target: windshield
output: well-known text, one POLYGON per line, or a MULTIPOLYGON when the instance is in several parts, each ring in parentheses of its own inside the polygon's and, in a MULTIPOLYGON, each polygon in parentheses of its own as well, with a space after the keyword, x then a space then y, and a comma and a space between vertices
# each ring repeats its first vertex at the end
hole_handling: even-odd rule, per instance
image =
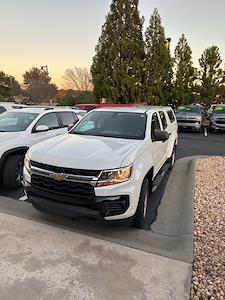
POLYGON ((177 114, 188 114, 186 113, 194 114, 192 113, 197 114, 201 114, 201 109, 199 107, 191 106, 182 106, 180 107, 179 107, 176 113, 177 114))
POLYGON ((15 112, 6 112, 0 115, 0 132, 18 132, 25 131, 27 128, 31 123, 31 122, 39 115, 35 113, 15 112))
POLYGON ((139 140, 144 139, 145 135, 146 121, 147 117, 146 114, 138 113, 117 112, 109 111, 93 111, 82 119, 77 125, 70 133, 75 134, 98 136, 111 137, 118 138, 131 139, 135 139, 139 140))
POLYGON ((219 106, 218 108, 218 106, 214 108, 213 115, 224 114, 225 114, 225 106, 223 107, 224 106, 219 106))

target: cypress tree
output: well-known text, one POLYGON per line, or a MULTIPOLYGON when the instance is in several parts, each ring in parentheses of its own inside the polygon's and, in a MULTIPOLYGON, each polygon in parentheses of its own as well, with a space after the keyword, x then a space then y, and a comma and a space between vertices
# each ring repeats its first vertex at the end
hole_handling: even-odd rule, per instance
POLYGON ((157 9, 155 9, 150 19, 149 25, 147 29, 145 34, 146 42, 146 55, 145 74, 146 94, 148 103, 155 104, 166 104, 170 97, 171 81, 173 76, 172 65, 172 60, 170 55, 170 51, 167 40, 165 36, 165 31, 161 21, 161 18, 157 9))
POLYGON ((204 50, 204 51, 200 59, 199 58, 199 63, 201 68, 200 75, 201 73, 201 77, 200 79, 202 83, 201 95, 203 100, 207 101, 211 100, 216 96, 219 91, 221 85, 223 84, 224 80, 224 73, 220 66, 221 66, 222 62, 221 56, 219 50, 220 49, 216 46, 212 46, 204 50))
POLYGON ((194 81, 196 78, 195 74, 195 70, 193 66, 192 57, 192 51, 186 39, 184 34, 182 34, 177 45, 175 49, 175 56, 174 58, 175 62, 176 76, 174 86, 175 87, 174 91, 176 98, 182 101, 182 103, 187 104, 191 103, 193 96, 192 94, 194 81))
POLYGON ((143 66, 145 54, 144 49, 144 44, 142 32, 143 20, 139 14, 138 8, 139 0, 113 0, 105 23, 102 28, 102 32, 96 47, 96 53, 93 59, 91 70, 94 87, 94 94, 97 100, 104 98, 116 103, 126 103, 142 101, 143 99, 143 66))

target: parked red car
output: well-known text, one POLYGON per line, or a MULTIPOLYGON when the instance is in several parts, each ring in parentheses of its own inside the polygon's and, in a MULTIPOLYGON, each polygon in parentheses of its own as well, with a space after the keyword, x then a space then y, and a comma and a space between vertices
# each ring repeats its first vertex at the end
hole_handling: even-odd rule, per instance
POLYGON ((80 104, 73 107, 79 109, 80 109, 88 111, 98 108, 109 107, 132 107, 140 105, 141 104, 80 104))

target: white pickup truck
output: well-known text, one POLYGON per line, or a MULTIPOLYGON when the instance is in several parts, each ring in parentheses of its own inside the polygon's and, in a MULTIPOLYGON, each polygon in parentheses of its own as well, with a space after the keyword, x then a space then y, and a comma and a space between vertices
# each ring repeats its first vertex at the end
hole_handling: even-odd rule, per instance
POLYGON ((169 162, 171 169, 175 161, 176 146, 178 141, 176 117, 170 107, 149 107, 109 108, 99 109, 89 112, 69 133, 34 146, 30 148, 25 157, 24 174, 24 183, 28 198, 34 207, 40 210, 70 217, 88 216, 94 218, 98 218, 109 221, 131 219, 136 227, 143 228, 145 223, 146 213, 151 191, 152 183, 157 174, 165 163, 169 162))
POLYGON ((5 112, 0 115, 0 186, 2 184, 9 189, 19 189, 22 185, 23 163, 25 154, 29 148, 31 146, 43 141, 64 133, 68 131, 68 125, 73 126, 78 121, 78 117, 74 111, 70 109, 37 108, 29 107, 30 108, 15 109, 5 112))

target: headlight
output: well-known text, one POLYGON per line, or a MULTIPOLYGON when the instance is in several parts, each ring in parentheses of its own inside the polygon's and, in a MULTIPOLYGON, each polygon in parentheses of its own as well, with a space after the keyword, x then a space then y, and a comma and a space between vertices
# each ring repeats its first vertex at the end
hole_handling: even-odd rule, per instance
POLYGON ((112 185, 128 181, 130 178, 132 174, 133 170, 133 165, 130 165, 130 166, 122 168, 111 170, 106 170, 101 172, 99 177, 98 180, 97 187, 104 186, 112 185))
POLYGON ((30 172, 30 160, 26 154, 24 161, 24 166, 28 172, 29 174, 30 172))

